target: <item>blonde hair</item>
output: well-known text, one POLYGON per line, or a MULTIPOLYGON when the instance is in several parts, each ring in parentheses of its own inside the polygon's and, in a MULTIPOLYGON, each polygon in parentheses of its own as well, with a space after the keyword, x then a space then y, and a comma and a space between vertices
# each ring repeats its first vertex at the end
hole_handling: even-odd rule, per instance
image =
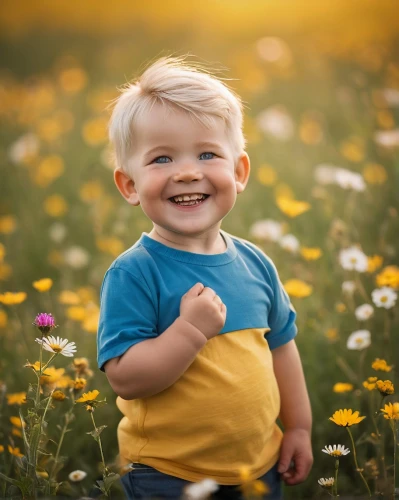
POLYGON ((232 145, 236 157, 245 149, 245 140, 242 130, 243 123, 242 104, 241 98, 217 78, 211 75, 198 65, 191 65, 185 62, 185 57, 162 57, 148 67, 138 79, 122 88, 120 96, 116 99, 109 125, 109 137, 114 149, 116 167, 127 171, 127 164, 132 145, 133 127, 145 113, 151 110, 152 106, 158 102, 171 107, 175 106, 186 111, 206 127, 212 126, 216 118, 220 118, 225 122, 226 132, 232 145))

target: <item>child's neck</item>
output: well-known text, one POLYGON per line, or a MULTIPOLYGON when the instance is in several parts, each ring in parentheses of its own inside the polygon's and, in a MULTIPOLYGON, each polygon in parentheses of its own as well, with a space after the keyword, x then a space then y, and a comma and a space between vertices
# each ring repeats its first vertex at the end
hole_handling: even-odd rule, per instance
POLYGON ((186 236, 160 230, 154 227, 148 235, 151 238, 169 247, 193 253, 206 254, 217 254, 224 253, 227 248, 226 243, 219 229, 209 234, 204 234, 196 236, 186 236))

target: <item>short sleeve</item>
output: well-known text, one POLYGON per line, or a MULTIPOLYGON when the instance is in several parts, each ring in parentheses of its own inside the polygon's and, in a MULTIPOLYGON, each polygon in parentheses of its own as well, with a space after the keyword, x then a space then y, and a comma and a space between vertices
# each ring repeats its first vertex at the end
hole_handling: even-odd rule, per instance
POLYGON ((143 278, 139 278, 120 268, 111 268, 106 273, 101 290, 100 303, 100 315, 97 339, 97 356, 99 368, 104 371, 103 366, 108 360, 120 356, 132 346, 140 342, 157 336, 157 316, 151 291, 143 278))
POLYGON ((265 335, 271 350, 282 345, 287 343, 297 335, 297 327, 295 322, 296 318, 296 312, 287 293, 284 288, 279 278, 276 268, 273 263, 269 259, 268 266, 268 271, 272 282, 272 286, 274 293, 272 304, 268 317, 268 320, 270 331, 265 335))

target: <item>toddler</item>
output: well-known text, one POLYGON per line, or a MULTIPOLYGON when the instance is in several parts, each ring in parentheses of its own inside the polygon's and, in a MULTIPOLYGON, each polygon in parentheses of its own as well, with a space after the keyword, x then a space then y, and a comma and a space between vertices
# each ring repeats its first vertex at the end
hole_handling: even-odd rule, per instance
POLYGON ((239 97, 217 78, 180 58, 165 57, 148 67, 137 81, 127 86, 116 101, 109 128, 116 159, 115 185, 128 203, 141 208, 153 224, 153 228, 113 262, 105 275, 101 292, 101 311, 98 335, 98 362, 118 397, 117 404, 123 416, 118 428, 120 457, 133 468, 121 479, 127 496, 134 499, 155 498, 179 499, 188 485, 208 478, 220 485, 213 498, 239 498, 240 472, 245 470, 249 480, 260 479, 269 485, 269 493, 264 498, 281 498, 281 479, 289 486, 305 481, 311 467, 311 411, 300 359, 294 339, 296 335, 295 312, 281 284, 274 264, 256 245, 221 230, 221 222, 234 206, 238 194, 245 190, 251 168, 242 131, 242 105, 239 97), (284 433, 277 424, 277 418, 281 421, 284 433))

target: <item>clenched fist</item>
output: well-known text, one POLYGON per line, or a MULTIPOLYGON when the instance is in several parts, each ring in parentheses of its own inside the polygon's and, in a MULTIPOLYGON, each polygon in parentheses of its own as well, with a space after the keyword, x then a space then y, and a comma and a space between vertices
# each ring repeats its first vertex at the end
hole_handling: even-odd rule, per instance
POLYGON ((201 331, 208 340, 216 336, 220 331, 224 325, 226 320, 226 307, 213 289, 206 287, 201 283, 197 283, 182 297, 180 305, 180 316, 201 331))

